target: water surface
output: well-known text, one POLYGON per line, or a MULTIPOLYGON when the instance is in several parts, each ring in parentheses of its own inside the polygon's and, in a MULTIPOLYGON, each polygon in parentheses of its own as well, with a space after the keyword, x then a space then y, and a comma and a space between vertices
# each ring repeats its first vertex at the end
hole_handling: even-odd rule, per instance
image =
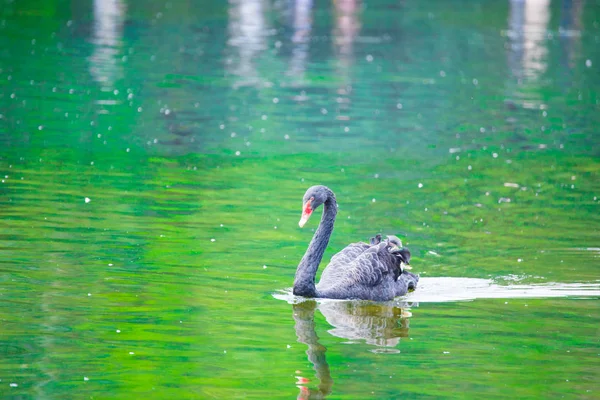
POLYGON ((596 1, 352 1, 320 2, 310 1, 148 2, 54 0, 43 2, 5 2, 0 9, 0 341, 0 396, 8 398, 304 398, 323 396, 334 398, 598 398, 600 390, 599 214, 600 178, 598 127, 600 123, 600 4, 596 1), (381 233, 398 235, 411 250, 413 271, 422 275, 422 288, 392 303, 281 301, 318 220, 313 218, 302 231, 298 226, 302 194, 312 184, 326 184, 334 190, 340 205, 336 227, 325 255, 327 260, 345 245, 381 233))

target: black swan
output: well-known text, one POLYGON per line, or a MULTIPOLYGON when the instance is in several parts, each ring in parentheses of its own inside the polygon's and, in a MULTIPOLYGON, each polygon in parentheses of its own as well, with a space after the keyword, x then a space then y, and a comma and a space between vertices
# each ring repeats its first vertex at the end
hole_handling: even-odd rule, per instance
POLYGON ((382 240, 379 234, 369 244, 361 242, 351 244, 332 257, 331 261, 323 272, 319 283, 315 285, 316 273, 332 233, 337 212, 337 204, 334 193, 326 186, 318 185, 309 188, 303 198, 302 216, 298 226, 303 227, 314 210, 323 204, 324 209, 321 221, 297 269, 294 282, 293 293, 298 296, 340 299, 357 299, 385 301, 404 295, 410 290, 415 290, 419 277, 403 269, 404 264, 409 264, 410 253, 394 235, 382 240))

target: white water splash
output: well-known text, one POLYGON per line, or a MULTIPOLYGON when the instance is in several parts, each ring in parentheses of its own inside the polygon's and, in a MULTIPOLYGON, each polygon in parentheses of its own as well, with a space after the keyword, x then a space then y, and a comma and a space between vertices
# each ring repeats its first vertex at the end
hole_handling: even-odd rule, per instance
POLYGON ((552 282, 541 284, 519 284, 499 285, 487 279, 439 277, 435 278, 420 278, 417 290, 405 296, 405 301, 416 302, 446 302, 496 298, 501 299, 533 298, 582 297, 600 297, 600 283, 564 283, 552 282))
MULTIPOLYGON (((445 277, 422 277, 419 281, 417 290, 395 300, 404 303, 429 303, 442 302, 471 301, 481 299, 556 298, 581 298, 600 297, 600 282, 590 283, 566 283, 552 282, 540 284, 518 284, 500 285, 489 279, 445 277)), ((272 294, 276 299, 283 300, 291 304, 302 302, 305 298, 293 296, 291 288, 272 294)), ((322 299, 317 299, 319 303, 340 300, 322 299)))

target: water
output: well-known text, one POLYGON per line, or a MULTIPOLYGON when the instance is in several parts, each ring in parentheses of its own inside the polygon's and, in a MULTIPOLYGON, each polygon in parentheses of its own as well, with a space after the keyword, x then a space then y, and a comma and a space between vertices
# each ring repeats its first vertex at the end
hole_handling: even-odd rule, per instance
POLYGON ((597 1, 355 2, 269 1, 185 2, 53 1, 39 3, 6 1, 0 9, 0 321, 0 396, 4 398, 304 398, 323 396, 334 398, 598 398, 600 390, 599 211, 600 5, 597 1), (297 225, 303 192, 312 184, 326 184, 335 190, 341 209, 325 260, 350 242, 367 239, 375 233, 397 234, 412 251, 411 265, 423 277, 418 291, 390 303, 296 301, 288 295, 293 275, 318 220, 313 218, 302 231, 297 225))

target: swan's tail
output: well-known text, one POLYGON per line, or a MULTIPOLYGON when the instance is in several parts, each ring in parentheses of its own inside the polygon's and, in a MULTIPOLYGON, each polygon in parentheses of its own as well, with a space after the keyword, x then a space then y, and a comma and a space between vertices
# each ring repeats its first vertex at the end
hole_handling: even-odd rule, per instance
POLYGON ((409 266, 410 266, 410 262, 411 254, 408 248, 403 247, 401 248, 392 249, 391 248, 390 253, 399 258, 402 263, 406 265, 405 270, 406 269, 411 269, 409 266))
POLYGON ((399 258, 402 264, 405 264, 405 269, 411 269, 409 263, 410 265, 410 259, 411 255, 408 248, 403 247, 401 240, 397 237, 390 234, 387 238, 388 248, 391 254, 399 258))
POLYGON ((381 236, 382 235, 378 234, 374 237, 371 237, 370 240, 370 244, 372 245, 376 245, 380 243, 381 241, 381 236))
MULTIPOLYGON (((403 269, 411 269, 410 264, 410 259, 411 255, 409 250, 403 246, 401 240, 397 237, 393 235, 388 235, 386 239, 388 249, 391 254, 399 258, 402 264, 404 264, 403 269)), ((378 234, 374 237, 370 237, 370 245, 377 245, 382 242, 382 238, 380 234, 378 234)))

